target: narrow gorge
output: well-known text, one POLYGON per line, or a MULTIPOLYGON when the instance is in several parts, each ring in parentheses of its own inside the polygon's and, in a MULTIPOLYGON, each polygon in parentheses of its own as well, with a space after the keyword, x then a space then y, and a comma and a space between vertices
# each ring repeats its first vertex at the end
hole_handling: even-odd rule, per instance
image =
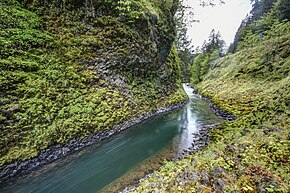
MULTIPOLYGON (((191 17, 193 13, 186 0, 0 0, 0 192, 55 192, 142 192, 226 192, 237 193, 290 192, 290 107, 290 0, 255 0, 248 2, 252 9, 241 23, 231 44, 227 48, 219 31, 212 30, 202 46, 193 48, 187 34, 188 24, 199 21, 191 17)), ((213 7, 227 2, 216 0, 202 1, 198 4, 213 7)))

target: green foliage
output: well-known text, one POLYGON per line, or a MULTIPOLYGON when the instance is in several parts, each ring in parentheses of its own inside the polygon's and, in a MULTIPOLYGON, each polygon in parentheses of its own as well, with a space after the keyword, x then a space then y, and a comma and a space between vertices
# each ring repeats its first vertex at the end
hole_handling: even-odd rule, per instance
POLYGON ((254 1, 253 6, 251 13, 252 15, 246 17, 241 24, 236 34, 234 42, 229 49, 230 52, 234 52, 242 49, 246 47, 251 47, 258 45, 261 41, 266 41, 274 37, 277 37, 289 34, 289 29, 290 31, 289 24, 290 14, 289 2, 282 0, 263 0, 261 1, 254 1))
MULTIPOLYGON (((270 21, 271 25, 266 25, 268 29, 264 31, 262 31, 258 33, 253 33, 253 31, 249 28, 245 28, 244 32, 243 30, 244 35, 243 40, 239 42, 237 50, 240 50, 244 48, 257 46, 258 45, 261 43, 261 44, 265 41, 267 41, 273 38, 278 37, 284 36, 289 34, 290 32, 290 22, 286 20, 281 22, 279 20, 275 19, 275 20, 270 21)), ((260 20, 255 23, 258 25, 263 25, 263 22, 265 22, 265 20, 260 20)))
POLYGON ((203 60, 202 55, 200 54, 196 56, 191 66, 191 83, 195 84, 201 81, 201 77, 202 75, 201 70, 202 72, 201 68, 201 64, 203 60))
POLYGON ((126 0, 120 0, 116 3, 119 5, 115 8, 119 11, 121 17, 125 17, 129 19, 130 20, 135 20, 140 18, 141 17, 145 17, 145 13, 141 11, 140 13, 138 10, 134 10, 134 7, 136 7, 136 5, 134 5, 132 1, 126 0))
POLYGON ((0 88, 1 92, 0 97, 0 166, 19 160, 25 160, 36 156, 40 152, 50 146, 59 143, 65 143, 74 138, 82 138, 91 134, 110 129, 114 126, 137 116, 141 116, 149 111, 170 106, 186 99, 186 95, 180 85, 180 64, 176 50, 172 45, 174 34, 174 29, 172 23, 173 17, 169 7, 163 12, 159 6, 160 1, 119 1, 118 5, 113 1, 85 1, 63 0, 43 1, 30 0, 24 1, 6 0, 0 2, 0 88), (163 38, 162 46, 169 51, 163 55, 164 61, 157 57, 161 53, 160 43, 151 37, 166 37, 172 38, 163 38), (156 15, 158 22, 154 23, 149 18, 156 15), (124 13, 127 18, 124 22, 120 16, 120 12, 124 13), (164 75, 163 79, 159 78, 160 74, 164 75), (166 69, 165 73, 159 68, 166 69))
POLYGON ((188 36, 187 31, 188 27, 192 22, 196 22, 197 21, 193 20, 193 9, 188 3, 186 0, 179 0, 174 2, 176 2, 175 8, 176 10, 175 18, 176 28, 176 43, 178 51, 187 52, 191 49, 192 45, 190 45, 191 43, 191 41, 188 36))
POLYGON ((191 64, 193 59, 193 55, 192 54, 189 50, 184 50, 186 51, 179 50, 178 54, 181 61, 181 69, 180 67, 181 71, 181 74, 182 82, 190 82, 191 72, 191 64))
POLYGON ((212 62, 217 59, 220 58, 218 51, 216 50, 209 54, 198 54, 195 58, 191 66, 191 82, 192 84, 196 84, 203 80, 204 75, 205 76, 209 69, 211 65, 211 61, 212 62))
POLYGON ((214 30, 212 30, 209 37, 208 41, 205 41, 201 49, 200 50, 198 49, 196 50, 197 54, 194 59, 191 65, 191 78, 190 82, 193 84, 196 84, 203 80, 203 76, 207 73, 211 65, 211 62, 223 56, 224 44, 225 44, 223 40, 222 40, 219 32, 216 33, 214 30))
MULTIPOLYGON (((270 39, 254 47, 245 49, 232 55, 227 56, 213 62, 208 72, 196 87, 200 93, 213 99, 213 103, 222 108, 239 116, 236 120, 224 123, 210 132, 211 143, 205 148, 176 162, 165 162, 163 167, 141 183, 133 192, 225 192, 289 192, 290 170, 290 144, 289 135, 290 131, 289 106, 290 81, 289 66, 290 55, 289 51, 290 35, 285 35, 270 39)), ((201 56, 196 57, 199 61, 201 56)))

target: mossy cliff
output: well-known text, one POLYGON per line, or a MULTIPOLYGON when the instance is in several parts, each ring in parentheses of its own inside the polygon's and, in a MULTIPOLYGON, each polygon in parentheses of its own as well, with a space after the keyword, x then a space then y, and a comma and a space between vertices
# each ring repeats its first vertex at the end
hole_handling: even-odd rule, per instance
POLYGON ((25 160, 36 156, 43 150, 52 145, 65 143, 74 138, 82 138, 96 132, 108 130, 118 124, 147 112, 179 103, 185 100, 186 96, 181 87, 179 73, 180 73, 179 60, 173 43, 176 35, 173 18, 175 11, 175 1, 148 0, 136 1, 88 0, 84 1, 76 0, 27 0, 23 1, 11 0, 1 0, 0 5, 0 69, 0 87, 1 91, 0 110, 0 166, 19 160, 25 160))
MULTIPOLYGON (((255 46, 246 48, 232 55, 227 56, 214 62, 202 82, 196 85, 198 92, 213 99, 213 103, 222 108, 238 116, 236 120, 226 122, 211 131, 211 143, 204 149, 177 162, 166 162, 164 166, 141 184, 134 192, 290 192, 290 186, 290 118, 289 114, 290 94, 290 48, 290 38, 289 34, 272 38, 261 42, 255 46)), ((290 31, 289 27, 284 29, 290 31)))

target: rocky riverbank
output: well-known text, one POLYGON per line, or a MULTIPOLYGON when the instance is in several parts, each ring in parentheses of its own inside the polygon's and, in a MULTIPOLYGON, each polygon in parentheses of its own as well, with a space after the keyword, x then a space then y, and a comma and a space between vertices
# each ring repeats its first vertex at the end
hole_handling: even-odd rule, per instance
MULTIPOLYGON (((178 158, 179 160, 187 155, 192 154, 198 150, 202 149, 204 147, 209 144, 210 140, 210 138, 209 134, 211 130, 222 124, 220 123, 215 123, 217 124, 205 125, 201 128, 196 133, 192 133, 193 136, 194 134, 194 138, 192 143, 192 147, 189 148, 185 150, 184 151, 178 158)), ((220 118, 227 121, 231 121, 236 119, 238 117, 216 106, 212 103, 212 99, 209 98, 198 94, 199 93, 195 93, 199 95, 201 99, 202 99, 208 103, 211 111, 220 118)))
POLYGON ((149 112, 142 116, 137 117, 118 125, 117 125, 110 130, 93 134, 89 136, 82 139, 74 139, 70 141, 66 144, 59 144, 52 146, 40 153, 37 157, 24 161, 17 161, 11 164, 5 166, 0 169, 0 183, 4 182, 13 177, 22 173, 30 171, 38 168, 42 166, 64 157, 69 154, 73 153, 93 144, 99 143, 100 141, 108 139, 114 135, 119 133, 131 127, 132 126, 150 118, 157 115, 178 109, 185 105, 189 100, 185 100, 184 102, 171 106, 167 108, 163 108, 153 111, 149 112))
POLYGON ((215 123, 217 124, 205 125, 196 132, 191 134, 195 137, 194 138, 192 144, 193 145, 189 148, 184 150, 181 154, 177 159, 178 160, 179 160, 190 154, 192 154, 197 151, 203 148, 209 144, 210 142, 210 138, 209 134, 211 130, 219 126, 222 123, 215 123))
POLYGON ((192 85, 193 89, 193 92, 199 95, 202 100, 206 101, 209 105, 211 111, 220 118, 224 120, 231 121, 236 119, 237 117, 237 116, 226 111, 220 108, 213 104, 212 99, 202 95, 201 94, 197 92, 197 88, 193 86, 192 85))
MULTIPOLYGON (((215 123, 217 124, 207 125, 203 126, 198 132, 194 133, 191 134, 194 135, 194 140, 193 138, 192 146, 189 148, 184 150, 181 154, 177 155, 177 157, 172 159, 172 161, 176 161, 180 160, 186 156, 192 154, 197 151, 203 148, 209 144, 210 140, 210 136, 208 135, 210 131, 220 125, 222 123, 215 123)), ((123 191, 122 189, 121 193, 128 193, 135 190, 136 188, 137 187, 130 185, 132 186, 127 186, 123 191)), ((152 171, 142 178, 138 180, 136 180, 136 185, 137 185, 150 177, 153 173, 153 171, 152 171)))
MULTIPOLYGON (((208 145, 210 142, 210 138, 209 134, 211 130, 221 125, 223 123, 217 123, 209 125, 204 125, 196 132, 191 134, 194 136, 192 143, 192 145, 190 148, 186 149, 175 158, 172 159, 172 161, 178 161, 187 156, 192 154, 208 145)), ((222 119, 227 121, 231 121, 236 119, 237 117, 234 115, 226 111, 219 108, 213 104, 211 99, 204 96, 200 95, 197 93, 200 98, 208 103, 211 111, 216 115, 222 119)), ((136 187, 132 186, 129 186, 124 189, 121 193, 127 193, 135 190, 136 187)), ((138 181, 136 181, 136 184, 138 184, 149 178, 152 174, 152 172, 148 173, 144 178, 142 178, 138 181)))

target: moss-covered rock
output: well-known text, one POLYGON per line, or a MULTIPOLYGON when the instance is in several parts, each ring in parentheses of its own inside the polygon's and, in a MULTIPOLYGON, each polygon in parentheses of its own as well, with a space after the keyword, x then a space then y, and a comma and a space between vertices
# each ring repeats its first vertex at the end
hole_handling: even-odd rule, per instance
POLYGON ((66 1, 58 0, 27 0, 23 1, 11 0, 0 1, 0 69, 0 87, 1 91, 0 110, 0 166, 19 160, 25 160, 38 155, 41 151, 54 144, 63 144, 74 138, 82 138, 96 132, 107 130, 118 124, 138 115, 142 115, 149 111, 175 104, 185 100, 186 96, 181 87, 179 73, 179 62, 174 45, 175 29, 173 20, 174 8, 173 1, 161 5, 161 1, 151 1, 147 0, 135 1, 90 0, 86 1, 70 0, 66 1))

